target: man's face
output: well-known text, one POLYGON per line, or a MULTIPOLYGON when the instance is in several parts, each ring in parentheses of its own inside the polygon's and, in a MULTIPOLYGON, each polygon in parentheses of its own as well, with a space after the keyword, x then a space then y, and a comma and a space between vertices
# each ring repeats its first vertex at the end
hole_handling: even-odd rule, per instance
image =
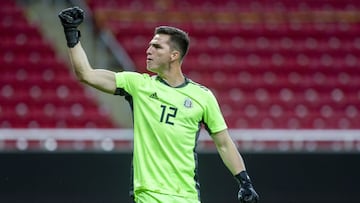
POLYGON ((147 70, 157 73, 162 70, 162 69, 167 67, 171 59, 170 57, 171 55, 171 49, 169 43, 170 37, 169 35, 161 34, 156 34, 150 42, 149 45, 148 49, 146 50, 147 58, 147 70))

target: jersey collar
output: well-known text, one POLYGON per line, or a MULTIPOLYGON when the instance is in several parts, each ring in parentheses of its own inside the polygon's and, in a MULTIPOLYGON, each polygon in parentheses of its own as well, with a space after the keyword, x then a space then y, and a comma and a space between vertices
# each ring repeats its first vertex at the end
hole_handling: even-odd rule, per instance
MULTIPOLYGON (((189 83, 189 79, 185 76, 184 77, 185 81, 181 84, 175 87, 172 88, 180 88, 184 87, 189 83)), ((163 79, 159 76, 158 76, 155 78, 164 84, 170 87, 173 87, 171 86, 163 79)))

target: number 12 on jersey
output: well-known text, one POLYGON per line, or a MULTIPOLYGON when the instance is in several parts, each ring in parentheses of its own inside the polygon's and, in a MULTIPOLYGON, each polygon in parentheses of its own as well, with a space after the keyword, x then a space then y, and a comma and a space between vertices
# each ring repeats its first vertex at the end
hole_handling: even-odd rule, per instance
POLYGON ((160 122, 165 122, 165 123, 170 125, 174 125, 174 124, 171 120, 176 117, 177 112, 177 108, 173 107, 169 107, 165 105, 161 105, 160 107, 162 108, 162 114, 161 112, 160 122))

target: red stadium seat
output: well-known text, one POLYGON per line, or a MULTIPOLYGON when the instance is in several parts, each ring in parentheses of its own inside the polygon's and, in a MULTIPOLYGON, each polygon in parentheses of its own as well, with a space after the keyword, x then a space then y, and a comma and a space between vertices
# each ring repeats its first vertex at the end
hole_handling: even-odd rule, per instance
MULTIPOLYGON (((257 1, 248 0, 242 1, 222 1, 218 0, 204 1, 182 1, 175 4, 165 4, 160 7, 150 1, 141 0, 133 2, 121 1, 102 2, 90 0, 89 5, 98 16, 108 18, 106 26, 112 30, 141 72, 145 71, 145 50, 152 35, 154 26, 165 24, 177 26, 187 31, 191 38, 191 47, 183 65, 185 74, 193 80, 209 87, 217 97, 230 128, 251 128, 324 129, 328 128, 349 129, 360 128, 358 108, 360 83, 360 58, 360 28, 357 13, 360 9, 360 3, 352 0, 338 1, 319 1, 307 0, 303 1, 283 0, 257 1), (129 16, 125 19, 111 14, 112 9, 129 16), (162 8, 167 8, 161 10, 162 18, 155 12, 162 8), (138 14, 138 9, 145 11, 143 15, 138 14), (106 14, 108 8, 110 14, 106 14)), ((11 55, 4 58, 10 61, 11 55)))
POLYGON ((75 128, 97 127, 102 128, 112 128, 116 127, 109 115, 99 112, 99 106, 91 97, 87 96, 85 90, 74 77, 73 73, 67 68, 65 64, 58 59, 54 50, 41 34, 36 26, 28 22, 21 7, 17 6, 16 1, 2 1, 0 4, 0 36, 2 39, 0 42, 0 64, 2 72, 0 75, 0 127, 3 128, 75 128))

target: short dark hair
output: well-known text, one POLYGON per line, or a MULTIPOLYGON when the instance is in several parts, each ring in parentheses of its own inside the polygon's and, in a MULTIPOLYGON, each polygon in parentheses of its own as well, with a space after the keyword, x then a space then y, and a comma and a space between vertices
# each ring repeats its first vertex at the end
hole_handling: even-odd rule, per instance
POLYGON ((181 60, 184 58, 188 51, 190 40, 188 34, 182 30, 174 27, 168 26, 160 26, 155 28, 155 34, 163 34, 170 35, 170 45, 172 48, 177 50, 180 51, 181 60))

